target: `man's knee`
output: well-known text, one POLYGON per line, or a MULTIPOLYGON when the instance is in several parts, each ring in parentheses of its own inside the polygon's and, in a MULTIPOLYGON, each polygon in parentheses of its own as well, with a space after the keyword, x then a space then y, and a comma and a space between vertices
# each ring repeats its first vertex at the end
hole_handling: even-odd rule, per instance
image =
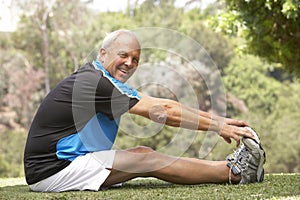
POLYGON ((150 153, 155 152, 152 148, 144 146, 140 146, 133 148, 127 150, 134 153, 150 153))
POLYGON ((131 148, 124 151, 125 150, 117 151, 116 154, 113 167, 114 169, 119 171, 124 172, 131 174, 133 173, 135 174, 139 174, 139 176, 148 176, 149 172, 153 171, 153 167, 155 167, 155 165, 159 165, 160 161, 160 157, 158 153, 152 149, 153 148, 142 146, 138 146, 140 147, 131 148))

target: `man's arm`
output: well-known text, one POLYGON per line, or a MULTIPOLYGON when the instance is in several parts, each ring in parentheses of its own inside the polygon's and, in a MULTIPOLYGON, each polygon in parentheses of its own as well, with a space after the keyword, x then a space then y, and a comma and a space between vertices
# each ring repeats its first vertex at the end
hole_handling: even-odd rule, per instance
POLYGON ((150 119, 156 122, 176 127, 181 127, 194 130, 204 130, 202 131, 211 130, 217 132, 221 136, 229 143, 231 142, 231 138, 237 141, 237 146, 240 140, 240 136, 252 137, 252 133, 246 129, 239 127, 247 125, 245 122, 221 117, 217 116, 213 116, 209 113, 197 110, 183 105, 178 102, 172 100, 152 97, 139 93, 142 98, 138 103, 129 110, 130 113, 139 115, 150 119))

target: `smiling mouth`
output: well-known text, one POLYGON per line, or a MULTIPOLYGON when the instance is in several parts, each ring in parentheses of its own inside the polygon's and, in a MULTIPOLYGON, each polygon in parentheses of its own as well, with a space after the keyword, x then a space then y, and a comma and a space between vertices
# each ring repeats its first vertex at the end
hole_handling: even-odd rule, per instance
POLYGON ((119 69, 119 71, 123 72, 122 73, 127 75, 129 72, 128 71, 123 69, 119 69))

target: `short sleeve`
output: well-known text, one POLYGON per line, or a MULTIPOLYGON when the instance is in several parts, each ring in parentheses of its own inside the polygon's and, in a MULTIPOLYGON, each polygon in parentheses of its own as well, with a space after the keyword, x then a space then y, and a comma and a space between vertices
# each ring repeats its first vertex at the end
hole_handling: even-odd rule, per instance
POLYGON ((139 96, 137 91, 133 88, 126 84, 124 84, 110 77, 104 76, 102 76, 99 81, 97 88, 97 91, 95 97, 95 102, 96 110, 103 113, 107 115, 111 118, 117 118, 121 116, 122 114, 126 112, 132 107, 139 101, 141 97, 139 96))

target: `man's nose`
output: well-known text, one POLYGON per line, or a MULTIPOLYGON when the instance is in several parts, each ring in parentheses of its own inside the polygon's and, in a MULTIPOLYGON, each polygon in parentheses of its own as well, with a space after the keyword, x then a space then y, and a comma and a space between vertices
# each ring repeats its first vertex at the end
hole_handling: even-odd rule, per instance
POLYGON ((130 56, 126 58, 125 65, 130 68, 134 67, 133 66, 133 62, 131 57, 130 56))

